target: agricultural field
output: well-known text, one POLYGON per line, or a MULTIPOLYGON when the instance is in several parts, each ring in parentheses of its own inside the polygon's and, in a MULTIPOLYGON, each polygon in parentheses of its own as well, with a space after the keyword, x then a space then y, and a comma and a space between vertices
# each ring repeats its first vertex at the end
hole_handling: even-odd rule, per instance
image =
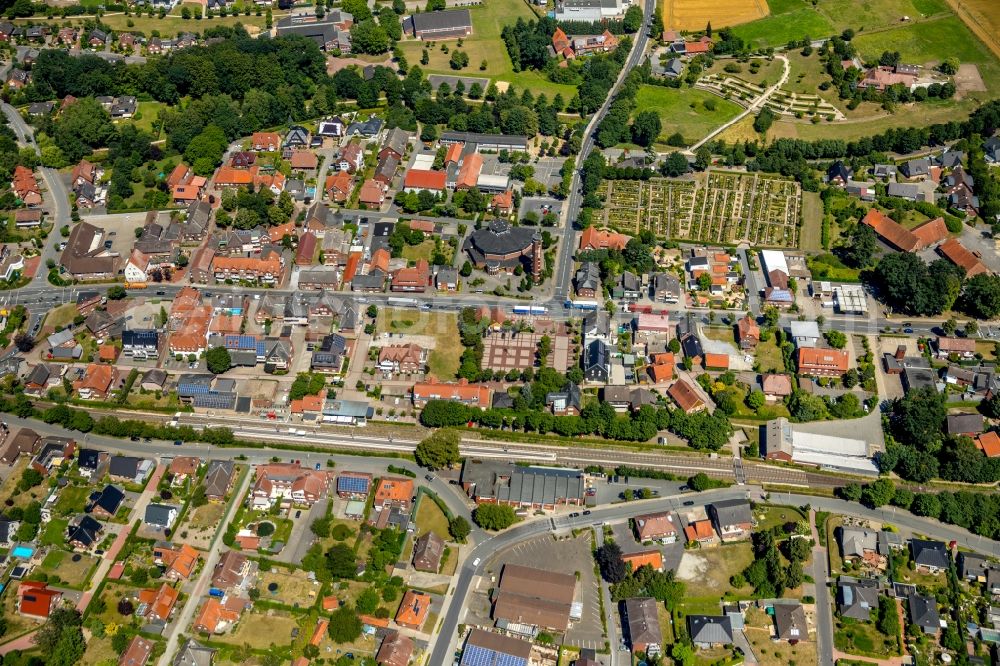
POLYGON ((527 21, 536 18, 536 14, 525 0, 498 0, 469 7, 473 24, 473 35, 463 39, 460 47, 457 40, 426 42, 410 38, 402 40, 399 44, 409 64, 419 64, 423 50, 427 48, 429 63, 420 67, 427 73, 488 77, 496 81, 506 81, 520 89, 529 89, 536 94, 543 92, 551 99, 558 91, 567 101, 576 93, 575 86, 557 84, 550 81, 543 74, 534 71, 514 72, 512 63, 500 35, 502 28, 522 18, 527 21), (448 63, 455 48, 469 55, 469 65, 461 70, 453 70, 448 63), (485 60, 487 64, 486 69, 480 69, 480 65, 485 60), (447 53, 442 50, 442 45, 448 49, 447 53))
POLYGON ((801 190, 797 183, 782 178, 755 173, 748 174, 720 171, 710 171, 693 180, 608 181, 602 184, 600 194, 605 198, 604 221, 607 225, 633 235, 644 229, 649 229, 662 238, 734 245, 744 241, 756 246, 795 247, 798 241, 801 215, 801 190))
POLYGON ((689 31, 703 30, 710 21, 714 28, 733 26, 761 19, 768 15, 768 2, 764 0, 722 0, 708 4, 702 0, 664 0, 662 11, 665 29, 689 31))
POLYGON ((782 46, 793 40, 799 40, 806 36, 816 39, 839 33, 848 27, 858 32, 880 30, 897 23, 905 16, 916 22, 927 17, 947 13, 949 9, 944 0, 869 0, 862 2, 851 0, 769 0, 770 15, 765 18, 741 25, 733 32, 755 47, 782 46))
POLYGON ((1000 14, 996 10, 995 0, 948 0, 948 4, 962 19, 966 24, 999 58, 1000 56, 1000 14))
POLYGON ((636 97, 636 112, 644 110, 654 110, 659 114, 661 121, 661 139, 665 139, 675 133, 680 133, 688 145, 699 140, 721 125, 731 120, 740 113, 741 109, 736 103, 721 98, 710 92, 693 88, 677 89, 655 86, 641 86, 636 97))

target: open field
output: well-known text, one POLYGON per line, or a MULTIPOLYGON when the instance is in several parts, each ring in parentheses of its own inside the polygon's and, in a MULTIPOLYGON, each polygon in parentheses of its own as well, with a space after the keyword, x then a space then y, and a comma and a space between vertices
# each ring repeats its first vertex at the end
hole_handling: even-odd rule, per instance
POLYGON ((716 136, 716 141, 724 141, 731 144, 738 142, 751 141, 756 141, 760 139, 760 135, 754 130, 753 125, 755 119, 751 114, 738 121, 716 136))
POLYGON ((54 518, 46 524, 45 528, 40 535, 41 545, 49 545, 60 546, 65 543, 69 520, 65 518, 54 518))
POLYGON ((749 62, 734 62, 730 60, 715 60, 710 68, 704 69, 704 74, 716 74, 722 76, 730 75, 738 77, 747 82, 765 87, 774 84, 780 77, 783 71, 783 64, 780 60, 764 58, 754 58, 749 62), (736 64, 742 70, 738 72, 726 72, 725 66, 736 64), (750 67, 755 63, 758 67, 750 67))
POLYGON ((58 516, 69 516, 81 513, 84 511, 91 491, 89 487, 83 486, 68 485, 61 490, 54 506, 54 514, 58 516))
POLYGON ((702 0, 663 0, 663 12, 664 28, 676 30, 703 30, 710 21, 714 28, 733 26, 763 18, 768 15, 768 3, 764 0, 720 0, 716 2, 707 3, 702 0))
POLYGON ((428 365, 432 374, 439 379, 446 380, 453 378, 459 367, 459 361, 463 348, 457 342, 457 322, 455 314, 441 313, 416 312, 412 310, 384 308, 378 311, 377 326, 377 333, 390 332, 435 337, 435 346, 428 356, 428 365))
POLYGON ((721 98, 709 92, 693 88, 677 89, 645 85, 640 87, 636 100, 636 111, 655 110, 660 116, 662 125, 661 138, 665 139, 678 131, 689 145, 693 143, 739 114, 741 109, 737 104, 721 98))
POLYGON ((186 526, 197 529, 202 529, 218 523, 223 515, 225 508, 225 504, 211 502, 195 509, 191 514, 191 517, 186 526))
POLYGON ((248 645, 254 649, 265 649, 273 646, 283 646, 288 645, 292 642, 291 631, 299 625, 295 619, 285 612, 274 610, 268 610, 262 612, 254 611, 245 613, 239 622, 235 631, 231 634, 215 638, 215 640, 233 645, 248 645))
MULTIPOLYGON (((742 572, 753 560, 752 546, 749 541, 697 549, 685 552, 677 573, 678 579, 698 582, 697 588, 700 593, 710 595, 717 611, 719 597, 726 592, 733 589, 730 584, 730 579, 734 574, 742 572)), ((732 590, 738 593, 748 590, 732 590)))
POLYGON ((947 0, 950 6, 966 24, 999 58, 1000 56, 1000 14, 996 10, 995 0, 947 0))
POLYGON ((448 40, 436 42, 425 42, 410 38, 398 43, 409 63, 419 64, 423 49, 428 49, 429 63, 420 67, 427 73, 488 77, 494 80, 507 81, 519 89, 530 89, 535 95, 544 91, 550 98, 558 92, 568 101, 576 92, 574 86, 553 83, 542 74, 534 71, 514 72, 512 63, 500 36, 502 28, 506 25, 515 23, 519 18, 530 20, 537 16, 525 0, 497 0, 469 7, 473 24, 473 35, 462 40, 462 45, 458 47, 458 40, 448 40), (448 63, 455 48, 469 55, 469 65, 461 70, 453 70, 448 63), (487 64, 485 70, 480 69, 480 63, 485 60, 487 64), (441 50, 442 44, 448 47, 448 54, 441 50))
POLYGON ((818 193, 812 192, 803 192, 802 201, 802 226, 800 246, 803 250, 817 252, 822 249, 822 227, 823 205, 818 193))
POLYGON ((602 220, 609 226, 634 235, 643 229, 650 229, 659 237, 717 243, 736 244, 745 240, 753 245, 796 247, 800 218, 800 187, 792 181, 756 174, 710 171, 693 180, 679 181, 655 178, 648 181, 604 181, 599 191, 605 201, 602 220))
POLYGON ((415 518, 417 529, 416 536, 420 536, 430 531, 434 532, 439 536, 446 541, 450 539, 448 528, 448 522, 445 515, 433 500, 429 497, 423 496, 420 500, 415 518))
POLYGON ((163 103, 152 101, 139 101, 138 106, 137 115, 141 116, 137 119, 133 118, 133 121, 137 128, 151 133, 156 134, 153 128, 153 124, 157 121, 160 113, 165 107, 163 103))
POLYGON ((828 37, 850 27, 857 32, 877 30, 898 23, 903 16, 908 16, 915 21, 948 11, 948 7, 943 0, 866 0, 862 2, 849 0, 770 0, 770 16, 737 27, 733 32, 755 46, 782 46, 792 40, 799 40, 807 36, 813 39, 828 37))
POLYGON ((305 573, 301 571, 290 572, 284 568, 276 566, 271 570, 261 572, 259 587, 261 591, 261 598, 266 599, 289 606, 298 607, 308 607, 314 605, 320 586, 309 581, 305 573), (269 589, 272 584, 278 585, 273 593, 269 589))

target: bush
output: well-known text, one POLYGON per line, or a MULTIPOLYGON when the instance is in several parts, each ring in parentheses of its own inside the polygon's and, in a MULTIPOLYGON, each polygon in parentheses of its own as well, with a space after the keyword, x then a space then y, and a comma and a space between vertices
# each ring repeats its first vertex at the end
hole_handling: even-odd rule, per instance
POLYGON ((266 522, 260 522, 256 527, 256 534, 261 537, 266 537, 272 535, 275 531, 275 527, 273 523, 265 521, 266 522))

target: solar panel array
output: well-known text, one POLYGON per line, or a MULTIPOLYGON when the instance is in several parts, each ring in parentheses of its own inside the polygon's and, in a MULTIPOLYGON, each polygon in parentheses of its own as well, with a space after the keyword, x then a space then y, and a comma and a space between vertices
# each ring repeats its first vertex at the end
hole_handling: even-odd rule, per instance
POLYGON ((224 339, 224 346, 228 349, 256 350, 258 347, 258 341, 255 335, 226 335, 224 339))
POLYGON ((370 480, 366 478, 350 476, 339 476, 337 480, 337 488, 338 492, 360 493, 364 493, 368 491, 370 484, 370 480))
POLYGON ((194 396, 192 402, 193 406, 202 408, 215 409, 233 409, 237 397, 235 393, 225 392, 217 392, 215 393, 207 393, 194 396))
POLYGON ((186 383, 178 385, 178 395, 181 397, 192 397, 192 396, 208 394, 211 390, 210 385, 199 383, 186 383))
POLYGON ((463 652, 461 664, 464 666, 527 666, 527 661, 525 658, 498 652, 494 650, 474 645, 467 644, 463 652))

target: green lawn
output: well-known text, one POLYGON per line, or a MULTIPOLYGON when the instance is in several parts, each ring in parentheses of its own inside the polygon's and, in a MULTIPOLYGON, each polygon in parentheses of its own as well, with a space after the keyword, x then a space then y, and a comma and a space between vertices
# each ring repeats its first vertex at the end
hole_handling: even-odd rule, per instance
POLYGON ((784 365, 782 355, 776 344, 773 334, 768 341, 759 343, 756 348, 755 355, 757 361, 761 372, 784 372, 784 365))
POLYGON ((738 115, 742 109, 737 105, 706 91, 691 88, 679 89, 645 85, 640 87, 636 100, 636 112, 647 110, 654 110, 660 115, 662 127, 660 137, 664 139, 679 131, 689 144, 696 142, 721 125, 738 115), (705 108, 706 101, 711 107, 714 102, 714 109, 705 108))
POLYGON ((85 507, 91 490, 86 486, 67 486, 60 491, 59 496, 55 503, 54 510, 54 515, 64 516, 81 513, 85 507))
POLYGON ((59 518, 53 518, 46 526, 40 537, 40 541, 42 545, 49 545, 60 546, 65 543, 69 519, 59 518))
POLYGON ((448 521, 445 515, 431 497, 424 495, 420 500, 416 514, 415 521, 417 527, 416 536, 421 536, 427 532, 432 531, 445 540, 450 540, 450 536, 448 530, 448 521))
POLYGON ((837 649, 850 654, 878 658, 884 658, 897 655, 894 641, 889 640, 877 630, 872 622, 860 622, 847 618, 835 621, 834 645, 837 649))
POLYGON ((425 72, 469 76, 485 76, 497 81, 507 81, 519 89, 529 89, 535 94, 545 92, 550 98, 558 92, 568 101, 576 92, 575 86, 551 83, 542 73, 532 71, 515 73, 510 58, 500 37, 501 30, 506 25, 515 23, 519 17, 529 21, 537 17, 526 0, 492 0, 477 6, 469 7, 473 24, 473 35, 463 40, 461 47, 456 40, 439 41, 431 44, 414 39, 407 39, 399 44, 410 64, 419 64, 423 49, 427 48, 429 59, 428 65, 420 65, 425 72), (469 55, 469 65, 461 70, 453 70, 448 63, 455 48, 469 55), (480 63, 485 60, 487 64, 485 70, 480 69, 480 63), (445 44, 450 51, 446 54, 440 49, 445 44))
POLYGON ((163 103, 152 101, 138 101, 137 118, 133 118, 133 122, 139 130, 140 129, 155 134, 153 127, 154 122, 158 119, 159 113, 166 107, 163 103))

